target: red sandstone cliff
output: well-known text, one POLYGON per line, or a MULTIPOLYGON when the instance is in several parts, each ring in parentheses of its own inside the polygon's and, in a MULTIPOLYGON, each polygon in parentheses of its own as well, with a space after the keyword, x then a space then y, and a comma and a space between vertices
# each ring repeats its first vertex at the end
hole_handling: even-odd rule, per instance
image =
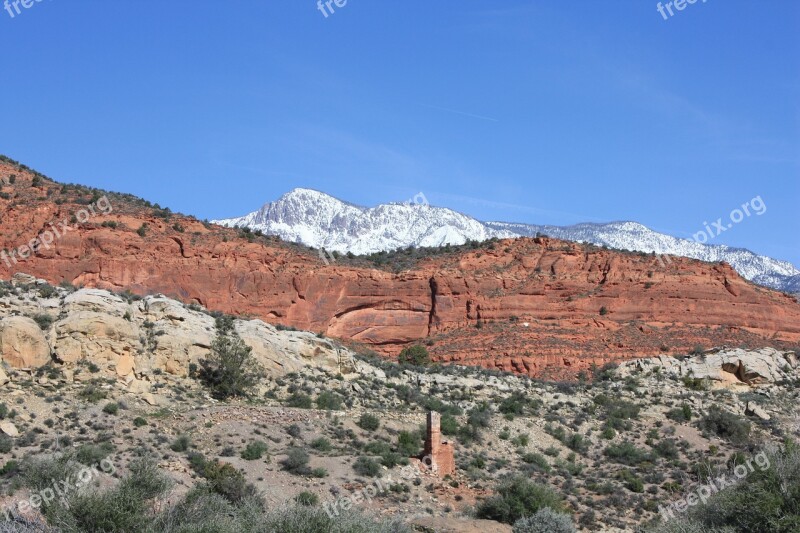
MULTIPOLYGON (((458 361, 538 375, 553 369, 572 372, 614 359, 688 350, 697 345, 735 344, 789 346, 800 340, 800 306, 793 298, 746 282, 730 266, 677 258, 663 268, 656 257, 608 250, 544 238, 507 240, 476 250, 445 254, 423 260, 412 269, 398 273, 341 264, 326 265, 311 252, 270 239, 256 238, 251 242, 231 230, 205 224, 190 217, 160 213, 128 195, 109 195, 113 212, 91 216, 86 223, 70 222, 72 228, 47 247, 40 245, 27 260, 0 258, 0 276, 7 278, 15 272, 28 272, 56 284, 62 281, 138 293, 159 292, 221 311, 258 316, 269 322, 280 323, 370 345, 385 354, 395 354, 403 343, 425 341, 437 360, 458 361), (145 223, 144 237, 136 232, 145 223)), ((58 221, 68 220, 98 197, 88 189, 67 188, 46 179, 33 181, 33 175, 8 163, 0 163, 0 247, 10 251, 31 241, 58 221)))

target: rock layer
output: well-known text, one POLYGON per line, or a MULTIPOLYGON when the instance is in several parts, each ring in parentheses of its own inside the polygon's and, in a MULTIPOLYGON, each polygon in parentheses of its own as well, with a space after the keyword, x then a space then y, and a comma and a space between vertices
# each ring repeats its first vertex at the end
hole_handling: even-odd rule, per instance
MULTIPOLYGON (((54 283, 65 282, 144 295, 157 293, 229 313, 256 316, 269 323, 290 326, 368 345, 385 354, 396 354, 405 343, 427 342, 435 359, 468 363, 537 375, 551 371, 573 373, 610 360, 691 350, 694 346, 731 345, 789 347, 800 340, 800 306, 792 297, 747 283, 730 266, 677 258, 665 265, 655 257, 542 238, 499 241, 474 250, 462 250, 421 260, 414 268, 396 273, 333 262, 330 266, 310 252, 272 240, 246 235, 141 205, 129 196, 109 195, 114 212, 96 215, 72 228, 46 247, 41 245, 24 261, 3 256, 0 267, 2 277, 25 271, 54 283)), ((48 180, 34 188, 30 175, 8 165, 0 165, 0 178, 17 172, 15 183, 2 188, 11 198, 0 200, 2 247, 11 250, 35 238, 57 221, 68 219, 92 198, 91 191, 65 190, 48 180)), ((75 324, 59 324, 55 332, 66 340, 76 334, 75 328, 97 335, 98 350, 113 358, 125 357, 108 346, 113 343, 92 318, 96 310, 86 309, 75 324)), ((119 322, 116 335, 135 335, 119 322)), ((67 349, 58 357, 75 358, 75 349, 67 349)), ((197 346, 206 346, 208 339, 200 334, 197 346)), ((180 322, 180 316, 166 318, 166 323, 180 322)))

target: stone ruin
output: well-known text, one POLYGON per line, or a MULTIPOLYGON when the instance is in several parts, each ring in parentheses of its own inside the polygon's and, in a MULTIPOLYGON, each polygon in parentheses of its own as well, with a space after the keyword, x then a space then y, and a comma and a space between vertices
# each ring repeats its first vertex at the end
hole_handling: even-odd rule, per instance
POLYGON ((427 427, 425 445, 423 455, 421 459, 425 467, 429 468, 431 472, 440 477, 444 477, 455 473, 454 449, 453 443, 448 441, 442 441, 441 428, 441 416, 438 412, 430 411, 427 416, 427 427))

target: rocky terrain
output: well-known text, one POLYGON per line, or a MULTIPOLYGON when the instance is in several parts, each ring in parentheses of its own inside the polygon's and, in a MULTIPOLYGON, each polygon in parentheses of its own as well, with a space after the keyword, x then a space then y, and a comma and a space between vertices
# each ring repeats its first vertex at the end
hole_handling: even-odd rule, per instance
MULTIPOLYGON (((200 484, 234 502, 247 483, 274 512, 315 512, 325 520, 325 508, 377 485, 382 489, 355 505, 370 516, 399 520, 391 531, 512 531, 490 502, 508 475, 520 473, 551 492, 574 526, 581 531, 630 531, 659 520, 658 508, 689 494, 711 474, 720 475, 764 449, 800 436, 800 416, 797 411, 800 377, 797 353, 772 349, 721 348, 682 357, 661 356, 597 368, 590 382, 561 383, 460 366, 413 367, 354 353, 314 333, 280 330, 255 319, 233 319, 232 330, 251 348, 252 358, 266 373, 248 398, 217 400, 197 376, 197 364, 208 356, 218 334, 221 315, 158 295, 143 297, 55 285, 21 274, 2 284, 0 302, 0 433, 0 478, 5 494, 0 505, 21 529, 45 520, 37 508, 19 508, 20 501, 28 501, 43 470, 51 474, 58 464, 45 461, 66 457, 85 465, 113 464, 113 472, 97 472, 81 491, 114 491, 145 457, 155 462, 171 481, 148 510, 181 506, 200 484), (429 409, 442 412, 442 432, 455 442, 457 474, 442 479, 409 461, 422 447, 420 427, 429 409), (229 482, 219 486, 208 470, 209 460, 231 465, 229 482)), ((237 506, 204 519, 214 523, 240 511, 237 506)), ((100 517, 89 499, 74 504, 100 517)), ((59 516, 53 508, 42 507, 49 521, 59 516)))
POLYGON ((135 197, 54 182, 14 162, 0 162, 0 236, 5 253, 0 261, 0 274, 8 278, 22 271, 52 283, 126 291, 142 296, 158 293, 216 311, 261 318, 265 323, 311 331, 393 357, 407 344, 424 343, 436 361, 453 362, 524 373, 530 376, 573 377, 609 361, 659 355, 673 355, 720 345, 792 349, 800 338, 800 306, 793 297, 746 282, 726 263, 707 263, 677 257, 665 265, 652 255, 619 251, 545 238, 508 239, 448 248, 410 250, 373 257, 321 257, 316 251, 244 230, 226 229, 173 212, 135 197), (113 209, 77 218, 104 198, 113 209), (57 238, 36 242, 56 225, 69 226, 57 238))

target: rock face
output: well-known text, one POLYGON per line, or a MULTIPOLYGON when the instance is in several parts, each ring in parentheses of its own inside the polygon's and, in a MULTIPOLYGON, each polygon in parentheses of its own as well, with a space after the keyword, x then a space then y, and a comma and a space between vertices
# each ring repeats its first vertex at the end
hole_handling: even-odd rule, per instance
MULTIPOLYGON (((215 319, 199 308, 189 308, 177 301, 158 295, 127 300, 107 291, 98 289, 82 289, 75 292, 58 289, 46 299, 36 298, 38 289, 34 287, 19 287, 0 298, 0 352, 3 362, 14 368, 35 369, 52 362, 60 366, 65 376, 74 377, 76 367, 89 362, 105 373, 124 379, 132 392, 147 393, 150 387, 147 382, 157 371, 184 377, 189 373, 190 365, 209 355, 211 343, 216 334, 215 319), (49 314, 55 321, 46 333, 31 318, 11 315, 21 310, 37 314, 49 314)), ((253 355, 273 378, 310 365, 337 370, 340 362, 353 354, 330 340, 308 332, 283 331, 257 320, 234 320, 234 327, 245 343, 253 349, 253 355)), ((5 384, 9 377, 0 369, 0 384, 5 384)))
POLYGON ((9 316, 0 320, 0 357, 13 368, 38 368, 50 362, 50 348, 44 333, 36 322, 30 318, 19 316, 9 316))
POLYGON ((671 357, 647 358, 625 363, 620 366, 619 372, 622 377, 628 375, 634 370, 643 372, 658 371, 668 375, 708 380, 722 384, 735 383, 754 385, 773 383, 793 379, 793 369, 799 368, 795 352, 782 352, 769 347, 757 350, 723 349, 683 360, 671 357))
MULTIPOLYGON (((651 255, 613 251, 545 238, 506 240, 477 249, 437 255, 397 273, 336 262, 327 266, 316 254, 292 246, 201 223, 195 219, 153 211, 124 196, 109 195, 114 212, 100 214, 71 229, 24 260, 6 255, 0 261, 0 278, 24 271, 55 284, 63 282, 145 295, 157 293, 224 312, 259 317, 266 323, 281 324, 370 345, 379 352, 395 356, 405 343, 427 342, 434 359, 509 370, 533 375, 574 373, 612 360, 688 351, 697 346, 733 345, 790 348, 800 341, 800 305, 791 297, 746 283, 730 266, 677 258, 666 264, 651 255)), ((37 190, 28 175, 13 167, 0 165, 0 176, 17 173, 11 200, 0 199, 1 247, 12 250, 33 239, 51 223, 68 219, 90 199, 90 193, 62 192, 61 187, 47 181, 37 190)), ((118 350, 133 336, 147 336, 149 332, 122 324, 123 314, 111 313, 114 335, 106 335, 91 307, 68 323, 55 325, 66 344, 55 353, 63 361, 79 357, 73 339, 99 334, 92 349, 127 371, 132 354, 118 350)), ((172 356, 184 360, 207 348, 208 326, 198 323, 190 341, 173 339, 174 325, 183 324, 180 315, 165 315, 152 298, 153 309, 139 311, 158 321, 154 358, 169 369, 172 356)), ((134 366, 151 364, 137 358, 134 366)))

